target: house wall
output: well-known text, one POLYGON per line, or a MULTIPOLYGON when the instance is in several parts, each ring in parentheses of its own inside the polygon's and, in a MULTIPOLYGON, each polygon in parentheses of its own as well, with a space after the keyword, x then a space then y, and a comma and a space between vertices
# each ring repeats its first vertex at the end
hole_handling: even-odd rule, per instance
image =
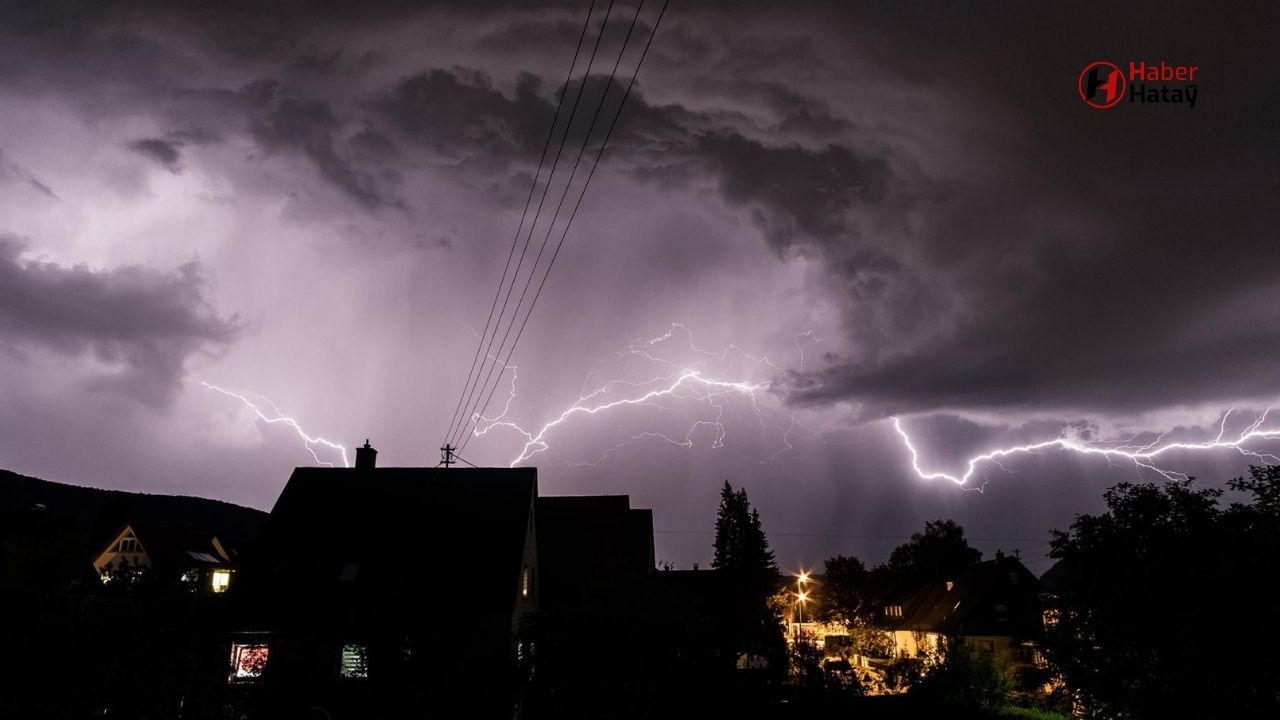
POLYGON ((539 597, 541 585, 541 574, 538 567, 537 554, 535 504, 531 502, 521 565, 522 573, 517 575, 516 600, 511 619, 511 633, 513 638, 526 614, 537 611, 539 607, 539 597), (527 597, 522 593, 523 578, 522 574, 525 567, 531 572, 531 582, 530 591, 527 597))
MULTIPOLYGON (((989 652, 998 667, 1007 668, 1028 664, 1019 652, 1023 649, 1022 643, 1010 636, 986 635, 961 636, 960 641, 973 652, 989 652)), ((900 630, 891 632, 894 645, 894 656, 899 657, 913 658, 939 650, 944 637, 937 633, 900 630)))
POLYGON ((1018 655, 1022 645, 1011 636, 966 636, 962 638, 966 646, 975 652, 985 652, 989 650, 997 667, 1004 668, 1028 664, 1018 655))
POLYGON ((905 630, 892 631, 892 637, 894 648, 894 656, 899 657, 914 658, 926 653, 938 652, 943 637, 937 633, 905 630))
POLYGON ((127 563, 130 567, 150 567, 152 563, 149 556, 138 542, 139 552, 124 553, 114 552, 121 540, 130 537, 136 537, 131 527, 125 527, 111 542, 107 547, 93 562, 93 568, 101 576, 107 568, 118 568, 127 563))

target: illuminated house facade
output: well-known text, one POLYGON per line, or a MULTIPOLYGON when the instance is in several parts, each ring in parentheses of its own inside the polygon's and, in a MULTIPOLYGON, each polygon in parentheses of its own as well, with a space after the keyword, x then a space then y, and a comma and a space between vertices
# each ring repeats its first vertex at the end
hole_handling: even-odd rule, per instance
POLYGON ((919 588, 888 605, 882 611, 881 626, 891 638, 895 657, 913 658, 937 651, 947 637, 957 638, 973 651, 991 656, 998 666, 1006 668, 1039 663, 1036 641, 1042 636, 1041 582, 1016 558, 998 553, 995 559, 974 564, 951 577, 938 579, 919 588))
POLYGON ((279 497, 237 584, 229 644, 228 691, 268 717, 319 707, 331 718, 397 716, 428 708, 447 717, 511 717, 521 701, 522 622, 539 607, 540 580, 535 520, 537 485, 535 469, 375 468, 369 455, 354 468, 297 468, 279 497))
POLYGON ((94 570, 105 584, 144 572, 155 574, 158 580, 166 583, 179 582, 193 591, 219 593, 229 590, 235 571, 235 552, 226 548, 216 535, 187 526, 171 526, 131 522, 123 525, 92 561, 94 570))

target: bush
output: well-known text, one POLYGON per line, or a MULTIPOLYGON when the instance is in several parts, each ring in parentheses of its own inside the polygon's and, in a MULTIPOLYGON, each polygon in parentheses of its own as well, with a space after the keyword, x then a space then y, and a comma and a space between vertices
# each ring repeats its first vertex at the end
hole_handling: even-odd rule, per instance
POLYGON ((944 643, 937 656, 926 661, 920 676, 910 687, 909 694, 924 700, 959 709, 983 712, 997 712, 1006 706, 1011 688, 1011 680, 999 670, 990 656, 974 652, 961 642, 951 639, 944 643))

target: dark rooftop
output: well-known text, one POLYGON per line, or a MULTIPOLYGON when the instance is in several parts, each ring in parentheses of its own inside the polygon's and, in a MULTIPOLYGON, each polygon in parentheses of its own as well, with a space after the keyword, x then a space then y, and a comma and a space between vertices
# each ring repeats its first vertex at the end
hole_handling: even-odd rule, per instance
POLYGON ((884 626, 889 629, 931 632, 962 635, 1002 635, 1025 636, 1037 634, 1041 626, 1039 596, 1042 586, 1035 576, 1015 557, 1007 556, 974 564, 948 578, 940 578, 916 589, 896 601, 903 613, 901 618, 883 618, 884 626))
POLYGON ((341 603, 355 610, 373 605, 386 612, 422 613, 426 609, 449 607, 455 613, 511 613, 516 599, 525 540, 536 491, 535 468, 296 468, 273 508, 246 574, 245 592, 265 592, 314 604, 341 603))

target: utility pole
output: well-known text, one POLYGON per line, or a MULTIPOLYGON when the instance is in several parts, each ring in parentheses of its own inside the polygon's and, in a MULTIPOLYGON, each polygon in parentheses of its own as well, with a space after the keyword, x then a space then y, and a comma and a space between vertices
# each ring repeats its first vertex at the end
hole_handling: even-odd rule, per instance
POLYGON ((456 448, 446 442, 446 445, 440 449, 442 459, 440 465, 443 465, 446 469, 453 464, 457 462, 454 455, 454 451, 456 448))

